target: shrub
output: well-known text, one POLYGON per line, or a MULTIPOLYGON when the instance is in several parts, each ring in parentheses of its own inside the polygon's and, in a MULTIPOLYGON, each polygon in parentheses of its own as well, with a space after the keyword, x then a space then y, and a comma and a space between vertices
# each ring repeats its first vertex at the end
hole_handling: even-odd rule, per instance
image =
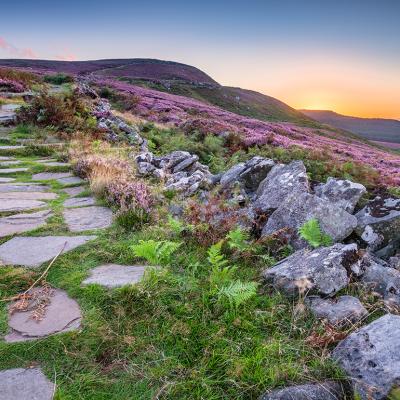
POLYGON ((74 82, 74 78, 72 76, 62 73, 56 73, 58 74, 49 75, 45 75, 43 79, 45 81, 44 82, 56 85, 61 85, 66 83, 70 83, 74 82))

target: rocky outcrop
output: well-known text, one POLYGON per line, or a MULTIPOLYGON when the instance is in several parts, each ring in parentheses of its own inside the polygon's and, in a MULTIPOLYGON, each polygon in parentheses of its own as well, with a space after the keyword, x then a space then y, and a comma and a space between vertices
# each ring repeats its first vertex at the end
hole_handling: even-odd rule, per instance
MULTIPOLYGON (((304 248, 308 244, 298 236, 298 230, 303 224, 311 219, 317 219, 322 231, 331 237, 334 242, 340 242, 350 235, 357 226, 357 219, 342 208, 335 205, 314 195, 302 191, 295 196, 291 195, 286 201, 280 204, 274 203, 278 208, 272 213, 262 231, 262 236, 268 236, 279 230, 289 228, 289 243, 296 249, 304 248)), ((267 204, 272 205, 272 203, 267 204)))
POLYGON ((371 251, 375 252, 379 250, 379 256, 385 258, 393 254, 398 248, 400 244, 400 199, 378 197, 371 201, 361 210, 356 214, 357 220, 357 225, 356 232, 371 251))
POLYGON ((400 316, 387 314, 368 325, 350 335, 340 343, 333 352, 333 357, 346 372, 349 376, 356 392, 362 400, 380 400, 387 399, 392 389, 400 386, 400 334, 400 316))
POLYGON ((341 244, 336 244, 329 247, 321 248, 311 251, 304 249, 296 252, 273 267, 263 271, 263 276, 266 281, 272 284, 277 289, 282 291, 289 296, 297 296, 301 294, 318 294, 327 296, 331 296, 348 285, 351 267, 358 262, 359 258, 356 244, 345 245, 341 244))
POLYGON ((353 214, 355 207, 363 194, 366 192, 366 188, 361 184, 352 182, 348 180, 341 180, 333 178, 329 178, 327 182, 324 184, 319 185, 315 187, 315 194, 319 197, 330 202, 335 205, 342 208, 348 212, 353 214))

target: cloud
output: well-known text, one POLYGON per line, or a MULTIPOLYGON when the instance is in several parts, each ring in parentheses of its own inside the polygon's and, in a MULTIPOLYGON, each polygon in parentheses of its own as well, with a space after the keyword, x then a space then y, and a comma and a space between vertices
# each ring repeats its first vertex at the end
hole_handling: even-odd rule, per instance
POLYGON ((37 56, 31 48, 23 48, 21 49, 16 47, 10 43, 6 41, 3 37, 0 37, 0 49, 4 50, 4 51, 13 56, 32 59, 37 58, 37 56))
POLYGON ((62 53, 58 55, 56 55, 56 59, 58 60, 65 61, 75 61, 77 60, 77 56, 68 49, 64 49, 62 53))

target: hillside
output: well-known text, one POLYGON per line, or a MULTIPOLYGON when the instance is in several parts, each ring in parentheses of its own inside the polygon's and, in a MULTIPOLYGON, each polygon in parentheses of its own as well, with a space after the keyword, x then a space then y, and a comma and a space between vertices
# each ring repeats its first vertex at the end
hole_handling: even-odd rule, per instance
POLYGON ((275 121, 292 122, 309 126, 316 126, 315 122, 301 113, 275 98, 253 91, 237 88, 222 86, 206 74, 195 67, 175 62, 149 59, 119 59, 84 61, 65 61, 8 59, 0 61, 0 66, 9 67, 27 68, 44 73, 55 72, 61 72, 80 75, 88 74, 121 80, 137 85, 176 94, 198 99, 232 112, 242 115, 267 121, 275 121))
POLYGON ((372 118, 364 118, 341 115, 332 111, 322 110, 299 110, 303 113, 321 123, 330 125, 334 127, 346 130, 359 135, 369 140, 380 142, 396 143, 400 143, 400 121, 392 119, 372 118))

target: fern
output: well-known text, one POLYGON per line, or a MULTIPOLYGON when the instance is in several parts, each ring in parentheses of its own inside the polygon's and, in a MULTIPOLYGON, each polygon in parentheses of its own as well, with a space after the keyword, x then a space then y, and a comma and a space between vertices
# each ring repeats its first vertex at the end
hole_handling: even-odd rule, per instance
POLYGON ((223 241, 221 241, 211 246, 208 250, 208 260, 212 267, 221 268, 225 266, 228 262, 223 254, 221 254, 223 241))
POLYGON ((145 241, 141 240, 139 244, 133 245, 131 247, 135 256, 137 257, 146 259, 150 264, 155 265, 168 265, 171 261, 172 255, 181 245, 181 243, 172 242, 168 241, 157 241, 151 240, 145 241))
POLYGON ((248 233, 239 227, 235 229, 230 231, 226 237, 228 241, 228 245, 231 249, 236 250, 243 252, 249 250, 250 245, 246 242, 249 238, 249 237, 248 233))
POLYGON ((177 219, 173 218, 172 216, 168 215, 168 225, 170 228, 176 235, 180 235, 185 229, 185 227, 183 223, 177 219))
POLYGON ((231 307, 236 309, 243 304, 256 295, 257 291, 258 284, 255 282, 244 282, 237 280, 232 282, 228 285, 220 288, 217 294, 218 301, 221 301, 222 299, 226 299, 231 307))
POLYGON ((330 236, 322 232, 318 220, 314 218, 308 221, 302 225, 299 229, 299 233, 300 237, 307 241, 312 247, 316 248, 322 246, 327 246, 331 245, 333 241, 330 236))

